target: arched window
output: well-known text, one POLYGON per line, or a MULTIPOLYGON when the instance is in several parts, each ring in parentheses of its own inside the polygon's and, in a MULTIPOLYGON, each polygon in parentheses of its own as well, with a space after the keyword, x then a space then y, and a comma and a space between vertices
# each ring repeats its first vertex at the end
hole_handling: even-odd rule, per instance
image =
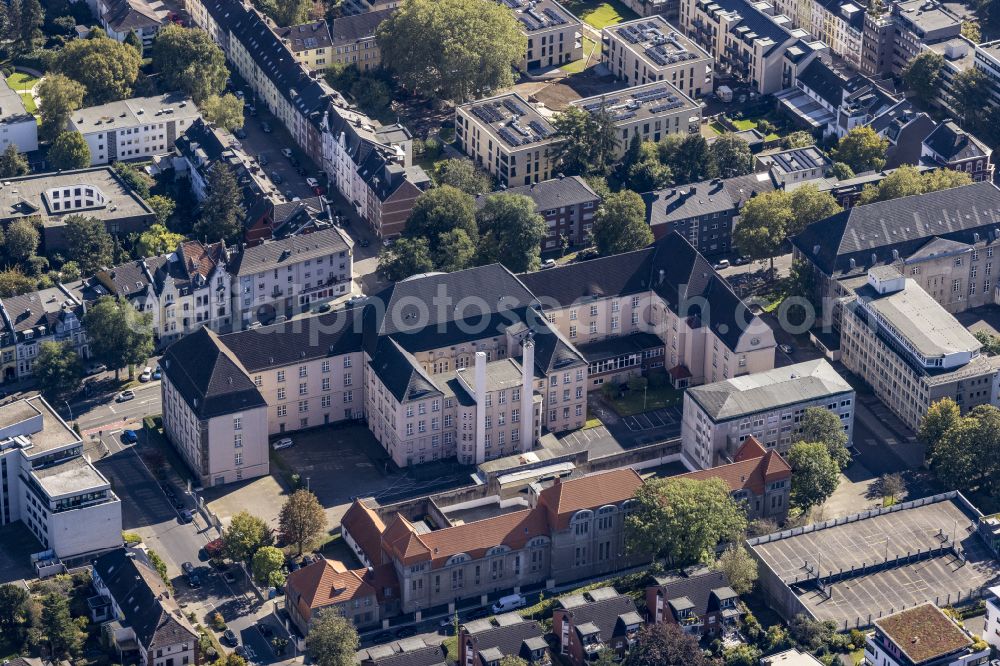
POLYGON ((468 561, 471 559, 470 556, 464 553, 459 553, 454 555, 447 560, 445 566, 450 566, 463 563, 468 561))
POLYGON ((614 516, 617 512, 617 507, 612 505, 602 506, 598 511, 597 528, 601 530, 606 530, 611 529, 614 523, 614 516))
POLYGON ((571 522, 574 532, 578 536, 589 534, 590 523, 593 519, 593 511, 589 510, 580 510, 572 517, 571 522))

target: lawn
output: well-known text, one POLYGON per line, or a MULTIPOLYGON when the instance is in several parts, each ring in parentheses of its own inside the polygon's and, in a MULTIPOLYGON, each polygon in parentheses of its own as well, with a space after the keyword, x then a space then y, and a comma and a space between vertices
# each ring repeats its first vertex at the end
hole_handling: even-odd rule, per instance
POLYGON ((28 91, 40 80, 38 78, 28 74, 20 72, 14 72, 7 78, 7 82, 10 88, 19 93, 25 105, 27 112, 33 114, 37 112, 37 107, 33 97, 30 92, 21 92, 28 91))
POLYGON ((709 128, 717 134, 720 135, 724 134, 728 131, 718 121, 714 121, 709 124, 709 128))
POLYGON ((589 64, 598 62, 600 58, 600 47, 599 43, 587 37, 583 37, 583 57, 576 61, 567 64, 560 67, 563 72, 570 74, 574 74, 582 72, 589 64))
POLYGON ((601 29, 608 26, 635 19, 639 16, 615 0, 572 0, 563 3, 570 11, 596 29, 601 29))
POLYGON ((666 407, 680 405, 683 398, 683 391, 668 386, 650 387, 645 390, 628 390, 620 397, 616 395, 612 397, 604 396, 618 415, 624 417, 666 407))

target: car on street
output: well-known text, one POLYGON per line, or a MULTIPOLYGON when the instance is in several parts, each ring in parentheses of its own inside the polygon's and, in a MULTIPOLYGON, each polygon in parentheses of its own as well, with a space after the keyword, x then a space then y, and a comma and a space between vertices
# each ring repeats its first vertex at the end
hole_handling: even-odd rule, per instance
POLYGON ((270 133, 273 131, 271 125, 267 122, 266 121, 261 123, 261 128, 262 132, 266 133, 270 133))
POLYGON ((414 636, 416 634, 416 630, 411 626, 407 626, 399 629, 395 632, 395 636, 400 639, 414 636))
POLYGON ((794 348, 788 344, 780 344, 778 346, 780 350, 786 354, 791 354, 794 352, 794 348))
POLYGON ((326 302, 318 305, 311 309, 315 313, 323 313, 329 311, 331 307, 330 303, 326 302))
POLYGON ((292 447, 294 443, 292 439, 287 437, 275 441, 272 445, 273 450, 277 451, 292 447))
POLYGON ((154 370, 154 371, 152 376, 153 380, 160 380, 162 377, 162 372, 161 368, 158 364, 154 370))
POLYGON ((135 396, 134 392, 130 390, 126 390, 121 392, 117 395, 115 400, 119 403, 128 401, 133 400, 135 396))
POLYGON ((307 177, 305 180, 306 184, 311 188, 315 188, 319 186, 318 182, 315 178, 311 177, 307 177))
POLYGON ((723 259, 714 265, 713 268, 716 270, 722 270, 731 267, 731 263, 728 259, 723 259))
POLYGON ((739 256, 732 260, 732 265, 737 266, 747 265, 750 261, 749 257, 745 256, 739 256))
POLYGON ((370 640, 373 645, 376 645, 386 643, 390 641, 392 637, 391 633, 388 631, 380 631, 372 636, 370 640))
POLYGON ((349 299, 346 303, 347 306, 354 306, 360 304, 367 300, 368 296, 358 295, 360 296, 355 296, 349 299))
POLYGON ((234 136, 238 139, 242 140, 247 138, 247 134, 245 130, 243 128, 239 128, 234 132, 234 136))
POLYGON ((272 171, 270 175, 272 182, 277 185, 279 185, 284 181, 280 174, 276 171, 272 171))
POLYGON ((232 647, 238 646, 238 640, 234 632, 230 629, 226 629, 223 633, 223 641, 232 647))
POLYGON ((266 155, 262 153, 262 154, 258 155, 258 162, 261 166, 265 166, 269 164, 269 160, 266 155))
POLYGON ((189 561, 185 561, 187 562, 182 563, 181 568, 184 575, 190 575, 194 570, 194 565, 189 561))
POLYGON ((151 381, 152 377, 152 368, 148 366, 143 369, 143 370, 139 378, 139 382, 145 383, 151 381))
POLYGON ((293 153, 292 153, 291 149, 286 147, 281 149, 281 154, 287 158, 291 158, 293 153))
POLYGON ((86 366, 85 370, 85 374, 90 375, 101 373, 106 371, 107 369, 106 365, 99 363, 91 363, 86 366))
MULTIPOLYGON (((180 511, 180 519, 183 524, 191 523, 193 519, 193 511, 189 509, 185 509, 180 511)), ((177 502, 174 506, 181 505, 177 508, 184 507, 183 503, 177 502)))
POLYGON ((137 443, 138 439, 137 434, 135 430, 127 429, 122 432, 121 438, 124 443, 129 444, 133 444, 137 443))
POLYGON ((482 607, 474 610, 467 614, 466 619, 469 620, 480 619, 490 616, 490 611, 488 607, 482 607))

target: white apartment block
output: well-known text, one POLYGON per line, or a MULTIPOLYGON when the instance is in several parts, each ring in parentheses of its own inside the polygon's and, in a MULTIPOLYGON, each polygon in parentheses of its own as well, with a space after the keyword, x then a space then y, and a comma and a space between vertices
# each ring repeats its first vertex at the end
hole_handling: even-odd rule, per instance
POLYGON ((121 504, 107 480, 83 454, 83 442, 41 396, 14 401, 0 408, 0 526, 20 520, 28 527, 51 557, 63 559, 74 558, 121 546, 121 504))
POLYGON ((19 94, 10 88, 4 79, 0 84, 0 151, 6 150, 11 143, 16 146, 19 152, 24 153, 38 150, 38 124, 34 116, 27 111, 23 101, 19 94))
POLYGON ((150 158, 171 153, 175 141, 200 115, 196 105, 187 97, 178 93, 169 93, 160 96, 136 98, 80 109, 71 113, 68 123, 68 130, 80 132, 87 142, 91 155, 91 165, 101 165, 115 162, 150 158))
POLYGON ((523 71, 555 67, 578 60, 583 56, 582 39, 583 27, 581 21, 555 0, 496 0, 502 5, 511 10, 518 22, 518 26, 527 39, 527 50, 525 56, 517 67, 523 71))
POLYGON ((983 595, 986 610, 982 634, 983 639, 987 641, 994 649, 1000 649, 1000 586, 993 586, 988 588, 983 595))
POLYGON ((774 12, 789 18, 793 27, 808 31, 811 36, 829 46, 830 51, 842 58, 855 70, 859 70, 861 66, 865 7, 863 3, 846 0, 773 0, 774 12))
POLYGON ((928 602, 874 620, 874 632, 868 636, 864 649, 864 666, 978 666, 990 660, 990 649, 978 647, 969 631, 952 619, 932 603, 928 602))
POLYGON ((710 468, 730 461, 743 442, 751 436, 768 449, 775 448, 784 455, 797 440, 802 430, 801 422, 807 409, 816 407, 829 410, 840 418, 849 442, 852 437, 855 391, 824 358, 690 388, 685 392, 682 421, 682 439, 683 451, 687 458, 700 468, 710 468))
POLYGON ((671 84, 689 98, 698 98, 713 91, 713 58, 707 51, 666 22, 661 16, 654 16, 618 24, 602 30, 602 60, 615 76, 632 86, 663 81, 671 84))

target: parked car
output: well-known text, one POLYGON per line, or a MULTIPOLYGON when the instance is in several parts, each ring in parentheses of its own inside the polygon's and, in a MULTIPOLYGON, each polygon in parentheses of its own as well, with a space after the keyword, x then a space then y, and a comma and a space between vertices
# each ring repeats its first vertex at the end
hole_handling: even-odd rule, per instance
POLYGON ((133 444, 137 443, 138 439, 136 431, 128 429, 130 430, 124 430, 121 437, 122 441, 127 444, 133 444))
POLYGON ((377 645, 389 642, 392 637, 391 633, 388 631, 380 631, 373 635, 369 640, 373 645, 377 645))
POLYGON ((160 380, 162 377, 162 372, 161 368, 158 364, 154 370, 154 371, 152 376, 153 380, 160 380))
POLYGON ((101 373, 106 371, 107 367, 103 364, 95 362, 87 365, 85 369, 85 374, 90 375, 101 373))
POLYGON ((181 568, 184 575, 190 575, 194 570, 193 564, 189 561, 182 563, 181 568))
POLYGON ((291 149, 286 147, 281 149, 281 154, 287 158, 292 158, 292 153, 291 149))
POLYGON ((258 163, 262 166, 267 166, 265 165, 269 164, 269 160, 266 156, 265 154, 259 154, 257 160, 258 158, 258 163))
POLYGON ((362 303, 366 301, 368 297, 367 296, 359 295, 360 296, 355 296, 349 299, 346 303, 347 306, 354 306, 362 303))
POLYGON ((139 382, 145 383, 151 381, 152 377, 152 368, 148 366, 143 369, 143 370, 139 378, 139 382))
POLYGON ((732 264, 735 266, 740 266, 748 264, 750 261, 749 257, 745 256, 740 256, 732 260, 732 264))
POLYGON ((557 265, 555 259, 549 258, 551 259, 547 259, 541 263, 541 269, 546 269, 553 268, 557 265))
POLYGON ((278 440, 272 444, 272 448, 276 451, 292 447, 294 443, 292 439, 287 437, 278 440))
POLYGON ((296 172, 297 174, 301 176, 307 176, 308 172, 304 167, 298 166, 297 165, 296 172))
POLYGON ((788 344, 780 344, 778 346, 780 350, 786 354, 791 354, 794 352, 794 348, 788 344))
POLYGON ((280 174, 276 171, 272 171, 270 175, 272 182, 277 185, 279 185, 284 181, 280 174))
POLYGON ((494 614, 506 613, 522 607, 527 603, 525 597, 519 594, 513 594, 502 597, 491 607, 494 614))
POLYGON ((126 390, 118 394, 116 398, 116 402, 120 403, 132 400, 135 398, 134 392, 130 390, 126 390))
POLYGON ((416 630, 411 626, 407 626, 399 629, 395 632, 395 636, 400 639, 414 636, 416 634, 416 630))
POLYGON ((299 160, 296 157, 292 156, 290 158, 289 156, 289 161, 292 166, 296 168, 298 168, 300 164, 299 160))
POLYGON ((234 632, 230 629, 226 629, 223 633, 223 641, 232 647, 238 646, 238 640, 234 632))
MULTIPOLYGON (((193 521, 193 511, 189 509, 185 509, 180 512, 180 519, 183 524, 187 524, 193 521)), ((177 508, 180 508, 184 506, 182 502, 178 501, 175 502, 175 506, 181 505, 177 508)))
POLYGON ((307 177, 305 180, 306 184, 311 188, 316 188, 319 184, 318 182, 315 178, 311 177, 307 177))
POLYGON ((239 129, 235 130, 234 135, 237 139, 241 139, 242 140, 247 138, 247 134, 245 130, 242 128, 237 128, 239 129))
POLYGON ((273 131, 271 125, 267 122, 266 121, 261 123, 261 128, 262 132, 266 133, 270 133, 273 131))
POLYGON ((722 270, 730 267, 731 263, 728 259, 723 259, 714 265, 715 270, 722 270))

